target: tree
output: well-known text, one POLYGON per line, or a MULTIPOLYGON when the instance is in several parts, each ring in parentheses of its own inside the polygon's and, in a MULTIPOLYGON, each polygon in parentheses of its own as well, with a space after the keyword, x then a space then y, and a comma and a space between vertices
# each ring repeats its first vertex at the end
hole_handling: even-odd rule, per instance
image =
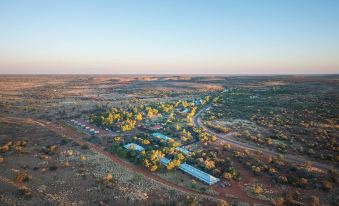
POLYGON ((262 187, 258 185, 255 185, 253 189, 253 193, 257 194, 261 194, 263 191, 262 187))
POLYGON ((176 124, 176 130, 179 131, 181 130, 179 129, 181 129, 179 124, 176 124))
POLYGON ((133 144, 132 143, 129 147, 129 150, 135 150, 136 148, 137 147, 133 144))
POLYGON ((320 204, 319 198, 316 196, 312 195, 311 198, 310 202, 310 206, 319 206, 320 204))
POLYGON ((212 136, 211 139, 212 142, 215 142, 217 138, 215 137, 217 136, 212 136))
POLYGON ((144 160, 144 164, 148 169, 151 165, 151 164, 149 160, 147 159, 144 160))
POLYGON ((222 200, 218 202, 217 206, 229 206, 229 203, 225 202, 227 201, 222 200))
POLYGON ((142 114, 140 113, 139 112, 136 116, 136 121, 141 121, 142 119, 142 114))
POLYGON ((322 184, 323 189, 326 191, 328 191, 332 189, 332 187, 333 187, 331 182, 327 180, 325 180, 322 184))
POLYGON ((151 165, 150 171, 152 172, 156 171, 158 167, 156 166, 158 165, 153 165, 152 167, 151 165))
POLYGON ((204 162, 204 165, 207 170, 211 170, 211 169, 215 168, 215 162, 211 160, 206 159, 204 162))
POLYGON ((305 187, 308 183, 308 180, 304 178, 300 178, 298 181, 298 185, 301 187, 305 187))
POLYGON ((175 166, 173 162, 171 160, 167 165, 167 167, 166 165, 167 170, 172 170, 175 166))
POLYGON ((231 145, 229 144, 224 144, 223 148, 225 148, 223 149, 227 151, 231 149, 231 145))
POLYGON ((270 168, 269 171, 270 174, 276 174, 277 172, 278 171, 274 168, 270 168))
POLYGON ((312 162, 308 161, 306 161, 303 166, 304 166, 304 168, 308 170, 312 168, 312 162))
POLYGON ((5 145, 0 148, 0 152, 3 153, 7 152, 9 150, 9 146, 7 144, 5 145))
POLYGON ((180 153, 176 155, 175 159, 182 160, 180 161, 184 160, 185 157, 183 157, 185 156, 180 153))
POLYGON ((145 145, 151 144, 150 143, 150 141, 145 139, 146 140, 142 140, 142 144, 145 145))
POLYGON ((223 178, 227 180, 233 179, 232 178, 232 174, 228 172, 226 172, 223 174, 223 178))
POLYGON ((121 137, 120 136, 116 136, 115 138, 114 136, 114 142, 119 143, 121 141, 121 137))

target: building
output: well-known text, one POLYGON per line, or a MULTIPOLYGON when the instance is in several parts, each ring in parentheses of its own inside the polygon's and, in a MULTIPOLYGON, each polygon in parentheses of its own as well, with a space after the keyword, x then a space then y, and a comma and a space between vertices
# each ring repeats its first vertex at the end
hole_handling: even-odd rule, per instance
POLYGON ((156 131, 154 130, 159 130, 163 128, 159 125, 155 125, 150 128, 150 129, 156 131))
POLYGON ((124 144, 124 148, 128 149, 129 150, 134 147, 134 150, 140 152, 144 150, 145 149, 141 146, 137 144, 133 143, 129 143, 125 145, 124 144))
POLYGON ((176 151, 180 151, 184 154, 186 155, 190 155, 191 152, 184 147, 176 147, 175 149, 176 151))
POLYGON ((200 180, 205 183, 209 185, 212 185, 219 181, 220 181, 220 179, 213 176, 194 167, 188 164, 184 163, 180 165, 179 168, 180 169, 185 172, 200 180))
MULTIPOLYGON (((213 176, 192 166, 188 164, 184 163, 182 163, 179 167, 179 169, 186 173, 187 173, 205 183, 209 185, 212 185, 220 181, 220 179, 213 176)), ((164 157, 159 161, 165 166, 167 166, 167 165, 170 161, 168 158, 164 157)))
POLYGON ((152 136, 159 138, 166 141, 173 139, 169 137, 160 133, 153 133, 152 136))
POLYGON ((167 165, 170 161, 168 158, 164 157, 161 159, 160 160, 160 164, 161 162, 164 166, 168 166, 167 165))
POLYGON ((180 112, 185 114, 188 113, 189 110, 187 109, 184 109, 184 110, 180 112))

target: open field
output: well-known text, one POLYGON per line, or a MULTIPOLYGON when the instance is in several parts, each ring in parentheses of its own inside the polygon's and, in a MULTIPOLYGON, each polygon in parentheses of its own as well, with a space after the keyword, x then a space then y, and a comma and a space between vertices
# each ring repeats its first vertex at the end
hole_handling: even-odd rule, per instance
POLYGON ((338 186, 339 146, 339 76, 153 76, 70 75, 38 76, 29 75, 17 76, 0 76, 0 205, 278 205, 337 205, 339 195, 338 186), (196 172, 185 171, 186 165, 195 168, 196 172))

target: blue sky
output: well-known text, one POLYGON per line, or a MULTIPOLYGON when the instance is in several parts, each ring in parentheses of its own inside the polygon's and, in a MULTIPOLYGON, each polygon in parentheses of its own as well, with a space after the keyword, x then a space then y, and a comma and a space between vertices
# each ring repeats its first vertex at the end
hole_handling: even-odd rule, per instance
POLYGON ((265 74, 288 73, 339 73, 339 0, 244 0, 224 1, 212 0, 153 0, 85 1, 58 0, 52 1, 0 0, 0 73, 100 73, 115 74, 136 73, 145 74, 149 73, 222 74, 265 74))

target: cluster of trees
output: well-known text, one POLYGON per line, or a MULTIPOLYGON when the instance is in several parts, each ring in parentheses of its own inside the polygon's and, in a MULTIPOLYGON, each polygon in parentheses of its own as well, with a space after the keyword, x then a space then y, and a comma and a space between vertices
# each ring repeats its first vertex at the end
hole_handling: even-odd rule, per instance
POLYGON ((192 107, 191 111, 187 113, 186 119, 187 123, 192 125, 193 123, 193 118, 196 112, 197 107, 196 109, 196 107, 192 107))
POLYGON ((215 136, 211 136, 210 134, 206 132, 201 128, 195 128, 194 131, 199 140, 201 144, 206 145, 209 143, 216 141, 217 138, 215 136))
POLYGON ((145 110, 146 111, 146 115, 148 118, 152 118, 156 115, 158 114, 158 110, 151 107, 152 106, 147 106, 145 110))
POLYGON ((227 133, 231 131, 227 128, 223 127, 219 125, 213 124, 210 122, 206 122, 205 125, 209 128, 217 132, 218 133, 227 133))
POLYGON ((207 149, 209 150, 204 150, 196 151, 194 155, 193 156, 188 158, 187 161, 199 168, 203 170, 208 172, 217 177, 226 179, 227 180, 236 179, 240 178, 240 175, 233 166, 233 163, 231 159, 225 155, 221 152, 223 151, 207 149))
POLYGON ((149 151, 146 152, 144 150, 142 153, 144 165, 145 167, 149 168, 149 170, 153 172, 157 170, 160 163, 160 159, 162 159, 165 155, 159 150, 153 150, 149 151))
POLYGON ((160 104, 159 108, 160 110, 161 111, 168 114, 172 113, 174 110, 174 105, 169 103, 164 103, 160 104))
POLYGON ((137 107, 131 107, 127 110, 125 110, 118 108, 112 108, 106 112, 100 113, 97 115, 91 115, 89 118, 90 122, 95 124, 109 128, 117 127, 122 131, 128 131, 132 130, 135 126, 137 121, 141 121, 142 119, 142 114, 143 113, 139 112, 137 107))
POLYGON ((180 166, 181 162, 185 159, 184 155, 180 154, 182 153, 176 153, 178 154, 174 155, 174 157, 168 164, 166 168, 168 169, 166 170, 171 170, 180 166))
POLYGON ((135 126, 136 122, 136 120, 132 119, 126 119, 126 120, 122 122, 119 125, 118 123, 118 127, 119 127, 121 131, 128 131, 132 130, 135 126))
MULTIPOLYGON (((275 206, 295 205, 304 205, 315 206, 319 206, 321 205, 320 202, 319 197, 315 195, 311 195, 307 198, 301 196, 299 192, 293 191, 292 192, 288 192, 286 193, 281 197, 276 198, 272 203, 275 206)), ((331 204, 335 205, 335 201, 337 200, 334 200, 331 204)))
POLYGON ((181 132, 181 136, 180 138, 182 142, 186 142, 192 140, 193 138, 191 132, 186 130, 187 129, 183 129, 181 132))

